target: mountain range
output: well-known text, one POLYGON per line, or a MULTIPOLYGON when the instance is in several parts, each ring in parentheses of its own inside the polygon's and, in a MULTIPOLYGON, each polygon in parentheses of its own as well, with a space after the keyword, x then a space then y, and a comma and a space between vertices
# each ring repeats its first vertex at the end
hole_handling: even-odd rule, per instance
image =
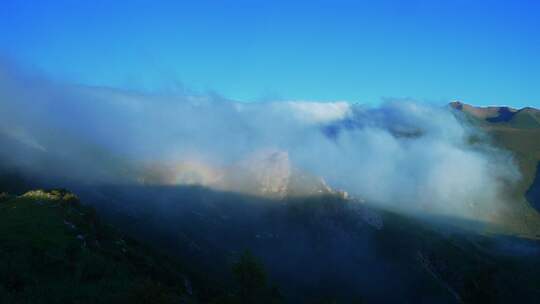
POLYGON ((532 235, 538 235, 538 213, 540 209, 540 196, 539 192, 540 176, 540 110, 529 107, 520 109, 516 109, 508 107, 475 107, 459 102, 452 102, 450 107, 464 114, 463 119, 479 127, 490 135, 492 141, 498 146, 511 151, 517 161, 522 177, 520 181, 513 189, 512 194, 515 205, 512 207, 523 215, 516 223, 519 227, 518 221, 522 224, 529 225, 532 230, 526 227, 522 228, 532 235))
MULTIPOLYGON (((4 258, 0 270, 0 299, 7 303, 349 303, 509 303, 538 303, 540 278, 540 164, 540 110, 531 108, 477 107, 454 101, 447 108, 464 125, 479 129, 481 133, 469 133, 468 143, 473 147, 479 143, 510 152, 522 176, 516 184, 508 184, 505 211, 492 225, 452 216, 407 214, 382 207, 362 197, 332 188, 323 178, 296 168, 286 150, 272 149, 252 152, 247 158, 226 165, 214 164, 196 159, 177 161, 172 164, 145 164, 141 166, 100 154, 100 159, 114 164, 113 169, 135 178, 133 183, 89 183, 69 179, 65 170, 54 171, 57 164, 70 168, 76 163, 59 162, 60 154, 50 154, 25 137, 2 134, 1 145, 12 148, 0 153, 0 255, 4 258), (11 163, 23 164, 20 159, 42 164, 37 176, 11 163), (63 172, 48 176, 42 172, 63 172)), ((324 135, 334 139, 344 130, 365 127, 353 119, 321 127, 324 135)), ((392 136, 407 139, 421 138, 422 130, 391 126, 392 136)))

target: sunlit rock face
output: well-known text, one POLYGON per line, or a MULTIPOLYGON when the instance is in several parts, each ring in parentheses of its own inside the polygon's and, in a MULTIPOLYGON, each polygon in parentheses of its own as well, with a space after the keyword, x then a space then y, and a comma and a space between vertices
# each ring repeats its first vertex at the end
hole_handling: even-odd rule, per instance
POLYGON ((217 190, 234 192, 276 199, 283 199, 287 197, 305 196, 327 194, 336 192, 329 187, 322 178, 311 175, 294 167, 289 157, 288 152, 276 149, 262 149, 248 155, 244 158, 229 165, 217 165, 210 162, 201 160, 194 157, 176 162, 172 165, 166 165, 160 164, 147 167, 143 177, 140 181, 147 184, 180 185, 195 185, 207 187, 217 190))
POLYGON ((288 191, 291 174, 291 165, 288 153, 284 151, 274 150, 263 150, 254 153, 238 163, 228 167, 225 171, 224 179, 222 183, 225 189, 251 194, 279 198, 285 197, 288 191))

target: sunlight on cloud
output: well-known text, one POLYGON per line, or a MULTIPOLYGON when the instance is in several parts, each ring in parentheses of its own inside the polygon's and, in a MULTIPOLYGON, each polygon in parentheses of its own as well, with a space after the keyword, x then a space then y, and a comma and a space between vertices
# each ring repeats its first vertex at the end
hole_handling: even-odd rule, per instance
MULTIPOLYGON (((96 183, 141 183, 199 185, 222 190, 283 198, 290 193, 315 194, 328 191, 328 187, 344 190, 356 197, 385 208, 406 212, 430 213, 489 220, 504 212, 505 185, 514 183, 521 177, 510 153, 490 146, 488 140, 473 144, 469 142, 470 135, 482 135, 480 131, 457 120, 451 110, 411 101, 389 100, 377 108, 343 102, 319 102, 301 101, 242 103, 211 95, 205 96, 144 94, 101 88, 66 86, 45 81, 29 82, 23 74, 10 70, 1 85, 4 89, 0 94, 4 133, 18 130, 20 144, 33 146, 39 142, 40 151, 46 151, 56 172, 39 172, 40 166, 33 166, 26 160, 19 165, 34 174, 65 176, 62 171, 70 171, 72 177, 96 183)), ((35 156, 35 163, 43 158, 35 156)))

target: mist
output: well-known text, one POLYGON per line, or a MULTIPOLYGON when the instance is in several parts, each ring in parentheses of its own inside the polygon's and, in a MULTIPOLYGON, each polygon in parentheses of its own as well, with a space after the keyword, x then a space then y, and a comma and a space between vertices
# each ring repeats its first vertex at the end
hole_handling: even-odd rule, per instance
POLYGON ((402 212, 454 216, 467 219, 490 221, 504 212, 506 190, 520 179, 520 174, 511 154, 490 144, 490 139, 479 130, 469 125, 448 107, 401 99, 387 99, 378 106, 361 105, 343 101, 320 102, 308 101, 274 101, 242 103, 215 94, 154 92, 147 93, 60 83, 22 70, 4 61, 0 66, 0 133, 4 139, 2 160, 5 165, 31 175, 62 178, 81 183, 105 184, 201 185, 212 189, 281 198, 291 193, 314 195, 322 188, 344 191, 356 200, 402 212))

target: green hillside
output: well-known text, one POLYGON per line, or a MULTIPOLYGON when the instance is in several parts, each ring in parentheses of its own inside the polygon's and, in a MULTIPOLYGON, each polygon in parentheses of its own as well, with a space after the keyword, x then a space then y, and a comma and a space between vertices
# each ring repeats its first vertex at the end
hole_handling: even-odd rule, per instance
POLYGON ((490 137, 490 141, 496 145, 512 152, 519 167, 522 177, 518 184, 510 190, 512 199, 510 207, 502 220, 513 231, 529 237, 537 237, 540 233, 540 210, 535 210, 531 201, 526 199, 526 194, 532 185, 536 177, 540 175, 537 169, 540 162, 540 110, 529 108, 524 108, 519 110, 503 107, 493 107, 483 108, 475 107, 458 102, 455 102, 449 105, 465 115, 461 117, 484 130, 490 137))
POLYGON ((106 225, 100 223, 93 209, 81 205, 73 194, 60 190, 54 190, 49 192, 33 191, 18 197, 5 194, 0 195, 0 260, 0 303, 181 303, 190 303, 194 301, 189 279, 186 272, 176 263, 154 253, 106 225))
POLYGON ((0 303, 280 303, 284 302, 349 303, 352 299, 369 303, 379 300, 425 303, 539 303, 540 262, 537 258, 540 248, 536 240, 540 231, 540 215, 525 195, 533 183, 540 157, 540 126, 536 126, 539 116, 536 110, 504 110, 505 119, 497 117, 497 109, 490 108, 489 113, 465 112, 465 118, 484 129, 495 144, 513 152, 524 177, 512 190, 512 204, 502 220, 504 235, 478 233, 477 223, 463 223, 454 218, 426 219, 404 216, 350 201, 338 195, 301 197, 279 202, 232 193, 218 192, 199 187, 112 186, 105 187, 78 185, 77 193, 100 212, 99 218, 93 208, 81 203, 76 195, 66 190, 26 191, 39 185, 38 180, 0 168, 0 193, 0 212, 0 303))
POLYGON ((267 285, 265 271, 261 263, 248 252, 240 256, 239 261, 222 266, 230 271, 235 281, 231 283, 218 283, 206 277, 197 265, 181 264, 178 259, 161 254, 101 222, 92 207, 82 205, 74 194, 65 190, 57 189, 48 191, 41 190, 31 191, 19 196, 0 192, 0 280, 0 303, 211 303, 245 303, 245 299, 253 298, 250 303, 280 303, 281 296, 278 290, 267 285))

